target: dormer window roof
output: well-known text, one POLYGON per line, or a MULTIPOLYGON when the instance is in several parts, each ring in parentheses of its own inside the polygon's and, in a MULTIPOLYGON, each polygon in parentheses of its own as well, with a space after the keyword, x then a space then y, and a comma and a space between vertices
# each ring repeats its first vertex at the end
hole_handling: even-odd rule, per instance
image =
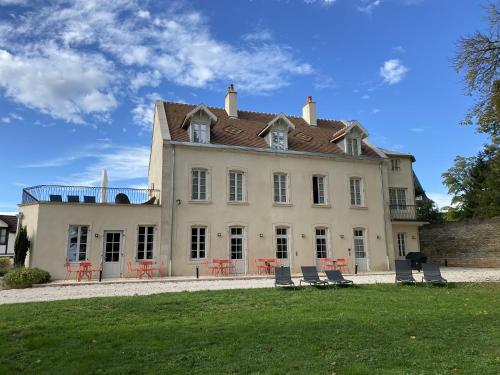
POLYGON ((334 133, 330 142, 335 143, 341 147, 346 154, 353 156, 357 156, 361 155, 361 141, 369 135, 366 129, 356 120, 347 122, 348 126, 334 133))
POLYGON ((187 113, 181 126, 183 128, 188 129, 190 141, 194 143, 210 143, 210 128, 217 122, 217 118, 205 105, 201 104, 188 113, 187 113))
POLYGON ((262 137, 265 137, 269 145, 272 149, 281 150, 288 150, 288 133, 296 128, 294 125, 284 114, 279 114, 270 121, 267 125, 258 135, 262 137))

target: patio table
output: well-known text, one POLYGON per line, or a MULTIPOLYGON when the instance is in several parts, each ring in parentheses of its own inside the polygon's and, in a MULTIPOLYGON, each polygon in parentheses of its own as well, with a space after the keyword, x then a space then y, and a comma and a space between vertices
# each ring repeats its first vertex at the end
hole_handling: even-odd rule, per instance
POLYGON ((272 274, 272 270, 277 267, 277 260, 274 258, 260 258, 256 261, 264 263, 265 267, 265 270, 268 275, 272 274))
POLYGON ((83 275, 86 275, 89 282, 92 278, 93 271, 92 266, 92 262, 88 261, 84 261, 79 263, 79 268, 77 272, 77 281, 80 282, 83 275))
POLYGON ((144 274, 150 279, 152 279, 153 275, 153 269, 152 271, 153 261, 149 260, 142 260, 137 263, 139 263, 138 278, 141 279, 144 274))
POLYGON ((336 260, 332 258, 323 258, 323 260, 321 263, 323 270, 336 270, 337 268, 336 260))
POLYGON ((219 271, 218 275, 225 276, 228 274, 230 260, 226 259, 213 259, 212 262, 217 265, 219 266, 219 271))

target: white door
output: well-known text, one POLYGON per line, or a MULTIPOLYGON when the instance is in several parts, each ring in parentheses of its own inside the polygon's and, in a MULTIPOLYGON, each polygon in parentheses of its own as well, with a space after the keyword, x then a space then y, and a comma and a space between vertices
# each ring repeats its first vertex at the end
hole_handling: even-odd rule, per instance
POLYGON ((327 228, 315 228, 314 250, 316 262, 316 266, 318 271, 322 271, 323 263, 319 260, 322 258, 329 258, 328 252, 327 239, 327 228))
POLYGON ((237 274, 246 274, 246 256, 244 236, 244 227, 240 226, 234 226, 229 228, 229 245, 230 259, 236 261, 235 265, 237 274))
POLYGON ((120 277, 122 268, 122 243, 123 231, 104 231, 103 258, 103 277, 120 277))
POLYGON ((358 229, 353 230, 354 238, 354 264, 358 266, 358 272, 368 272, 368 260, 366 252, 366 248, 365 233, 364 229, 358 229))
POLYGON ((288 227, 275 227, 276 245, 275 253, 276 257, 279 261, 279 264, 286 267, 290 267, 291 246, 290 245, 290 231, 288 227))

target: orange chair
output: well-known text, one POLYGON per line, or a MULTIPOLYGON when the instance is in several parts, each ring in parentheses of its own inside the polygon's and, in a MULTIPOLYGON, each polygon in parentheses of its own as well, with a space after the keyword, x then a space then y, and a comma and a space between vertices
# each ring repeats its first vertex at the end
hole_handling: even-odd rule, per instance
POLYGON ((161 260, 158 266, 159 267, 153 267, 152 266, 151 271, 158 271, 158 276, 161 277, 162 277, 162 269, 164 265, 164 264, 163 260, 161 260))
POLYGON ((329 270, 333 270, 337 269, 337 267, 334 259, 332 258, 320 258, 320 266, 322 271, 329 270))
POLYGON ((102 272, 103 268, 103 260, 102 257, 98 268, 94 269, 91 269, 91 272, 102 272))
POLYGON ((70 262, 66 262, 65 264, 66 272, 66 276, 65 280, 67 280, 71 277, 71 273, 73 273, 78 274, 79 268, 71 268, 71 264, 70 262))
POLYGON ((129 260, 127 263, 127 277, 130 277, 130 273, 133 272, 137 273, 136 274, 136 278, 140 278, 141 267, 135 267, 137 268, 132 267, 132 261, 129 260))
POLYGON ((348 263, 349 259, 347 258, 337 258, 336 261, 336 269, 342 272, 348 272, 349 268, 348 263))
POLYGON ((268 267, 264 264, 258 264, 256 258, 253 259, 253 264, 256 271, 258 275, 262 274, 266 274, 267 270, 268 267))
POLYGON ((227 267, 228 274, 233 274, 233 275, 237 274, 236 269, 236 267, 237 259, 231 259, 227 266, 227 267))
POLYGON ((218 265, 211 265, 210 266, 208 258, 204 261, 205 267, 209 273, 210 273, 214 276, 218 276, 220 272, 220 266, 218 265))

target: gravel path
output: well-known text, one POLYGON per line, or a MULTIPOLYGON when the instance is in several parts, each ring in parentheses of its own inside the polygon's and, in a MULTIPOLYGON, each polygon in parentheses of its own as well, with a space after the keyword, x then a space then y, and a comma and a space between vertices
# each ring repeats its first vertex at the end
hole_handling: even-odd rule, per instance
MULTIPOLYGON (((56 282, 40 287, 17 290, 0 290, 0 304, 5 304, 73 299, 97 297, 147 295, 159 293, 189 291, 231 289, 264 288, 273 287, 274 280, 270 278, 244 278, 196 280, 181 278, 171 278, 155 281, 113 281, 100 283, 78 284, 72 284, 56 282)), ((500 282, 500 269, 442 268, 442 275, 450 282, 500 282)), ((374 274, 354 275, 346 277, 358 284, 394 283, 394 273, 387 272, 374 274)), ((421 281, 421 274, 414 272, 414 276, 417 281, 421 281)), ((299 277, 296 281, 297 285, 299 277)))

